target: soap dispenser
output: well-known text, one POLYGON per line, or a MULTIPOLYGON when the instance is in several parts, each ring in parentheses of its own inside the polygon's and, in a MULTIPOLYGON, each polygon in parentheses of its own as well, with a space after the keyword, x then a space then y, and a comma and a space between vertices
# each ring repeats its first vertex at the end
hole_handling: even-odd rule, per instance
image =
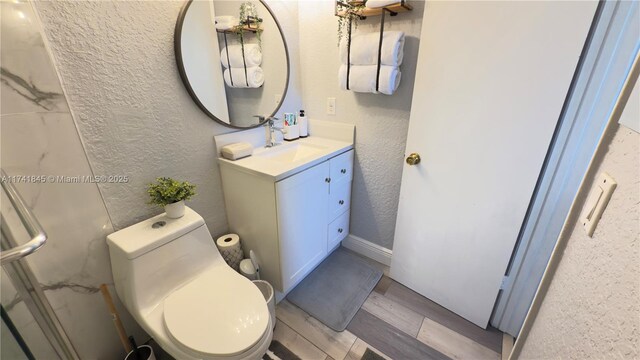
POLYGON ((306 116, 305 115, 305 110, 301 109, 299 115, 298 120, 299 132, 299 136, 303 138, 308 136, 308 121, 306 116))

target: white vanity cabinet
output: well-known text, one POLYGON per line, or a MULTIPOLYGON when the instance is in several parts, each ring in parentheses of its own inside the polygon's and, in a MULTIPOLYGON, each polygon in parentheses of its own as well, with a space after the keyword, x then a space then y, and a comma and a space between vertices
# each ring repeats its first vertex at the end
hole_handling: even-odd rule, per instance
POLYGON ((349 232, 349 211, 353 173, 354 150, 349 150, 278 181, 229 166, 221 166, 221 175, 230 230, 239 234, 246 256, 249 250, 254 250, 261 265, 261 277, 268 281, 280 292, 286 293, 294 287, 339 245, 349 232))

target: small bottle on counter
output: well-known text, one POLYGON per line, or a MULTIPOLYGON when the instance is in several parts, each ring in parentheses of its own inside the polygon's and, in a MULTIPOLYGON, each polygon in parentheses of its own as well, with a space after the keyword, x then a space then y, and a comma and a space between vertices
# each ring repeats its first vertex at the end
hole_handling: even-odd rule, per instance
POLYGON ((305 110, 301 109, 299 115, 298 120, 299 132, 299 136, 304 138, 308 136, 308 123, 307 118, 305 115, 305 110))

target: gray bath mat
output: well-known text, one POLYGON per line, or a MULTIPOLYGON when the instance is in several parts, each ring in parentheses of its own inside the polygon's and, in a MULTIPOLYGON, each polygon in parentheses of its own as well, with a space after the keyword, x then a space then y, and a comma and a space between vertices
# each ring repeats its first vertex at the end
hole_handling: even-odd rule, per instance
POLYGON ((323 262, 287 296, 288 300, 335 331, 343 331, 357 312, 382 276, 382 272, 358 257, 339 248, 323 262))

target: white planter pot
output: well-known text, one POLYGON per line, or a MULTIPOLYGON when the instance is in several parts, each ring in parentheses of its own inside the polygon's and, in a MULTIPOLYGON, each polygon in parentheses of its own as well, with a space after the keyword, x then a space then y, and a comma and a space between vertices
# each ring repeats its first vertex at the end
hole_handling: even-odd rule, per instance
POLYGON ((164 210, 165 208, 166 216, 169 218, 177 219, 183 216, 185 211, 185 205, 184 201, 179 201, 174 203, 166 205, 165 204, 164 210))

